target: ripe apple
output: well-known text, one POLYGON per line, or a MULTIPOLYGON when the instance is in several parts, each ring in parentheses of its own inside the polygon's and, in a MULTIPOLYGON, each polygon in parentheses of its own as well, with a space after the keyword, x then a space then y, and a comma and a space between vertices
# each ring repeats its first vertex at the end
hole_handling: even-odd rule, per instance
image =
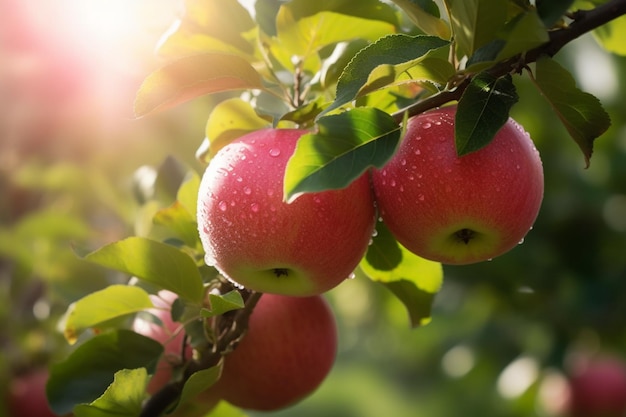
POLYGON ((569 417, 624 417, 626 413, 626 364, 620 359, 613 357, 601 357, 599 358, 591 359, 574 371, 570 377, 569 417))
POLYGON ((535 221, 543 198, 543 172, 540 157, 529 136, 513 119, 509 119, 486 147, 461 157, 457 156, 454 141, 454 120, 457 106, 450 106, 422 113, 409 119, 405 138, 393 158, 382 169, 373 171, 373 183, 381 217, 398 241, 408 249, 423 258, 449 264, 468 264, 490 259, 505 253, 520 243, 535 221))
POLYGON ((326 377, 333 365, 337 348, 337 331, 333 315, 327 303, 321 296, 301 297, 290 297, 268 294, 261 297, 249 320, 248 332, 233 352, 226 356, 221 378, 209 392, 215 393, 232 404, 241 408, 266 411, 281 409, 297 402, 314 391, 326 377))
MULTIPOLYGON (((181 328, 182 324, 173 321, 171 317, 171 306, 177 297, 175 293, 166 290, 162 290, 156 295, 151 295, 152 302, 157 307, 148 311, 160 320, 162 324, 148 320, 142 317, 137 317, 133 323, 133 330, 140 334, 151 338, 164 345, 164 352, 157 365, 156 370, 148 385, 147 391, 152 395, 168 383, 172 377, 173 373, 175 367, 182 365, 183 359, 181 352, 185 335, 181 328)), ((193 353, 191 347, 187 344, 185 352, 185 358, 189 359, 193 353)))
POLYGON ((46 394, 46 385, 49 374, 46 369, 36 369, 24 374, 18 375, 9 382, 9 387, 7 399, 7 407, 10 417, 55 417, 56 415, 50 410, 46 394))
POLYGON ((364 175, 344 189, 305 194, 288 204, 283 201, 283 179, 287 162, 293 153, 298 139, 307 131, 289 129, 264 129, 249 134, 222 148, 211 161, 205 172, 200 186, 198 208, 199 233, 205 250, 207 264, 214 266, 225 276, 236 283, 254 291, 295 296, 306 296, 320 294, 336 286, 351 274, 366 251, 375 224, 375 209, 368 177, 364 175))

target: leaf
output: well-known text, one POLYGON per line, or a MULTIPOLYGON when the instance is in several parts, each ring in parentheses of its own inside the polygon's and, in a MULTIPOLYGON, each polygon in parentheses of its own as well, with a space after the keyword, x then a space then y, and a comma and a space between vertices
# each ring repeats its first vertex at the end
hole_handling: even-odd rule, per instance
POLYGON ((536 3, 537 12, 546 27, 550 28, 562 18, 564 14, 568 11, 574 0, 537 0, 536 3))
POLYGON ((409 315, 412 328, 426 324, 430 321, 430 311, 435 294, 440 290, 443 279, 443 270, 441 264, 421 258, 409 251, 396 241, 383 223, 379 222, 376 227, 377 233, 373 238, 372 244, 368 248, 368 252, 361 262, 360 267, 369 278, 386 286, 405 306, 409 315))
MULTIPOLYGON (((447 22, 435 15, 431 13, 419 3, 424 3, 417 0, 391 0, 396 4, 404 11, 409 18, 420 30, 429 35, 436 36, 443 39, 450 39, 451 35, 451 29, 447 22)), ((437 5, 431 0, 424 0, 429 5, 428 9, 434 8, 437 9, 437 5)))
POLYGON ((203 283, 197 267, 193 259, 187 254, 178 249, 163 243, 139 237, 129 237, 129 238, 107 245, 85 256, 88 261, 135 276, 158 286, 176 293, 182 297, 197 304, 201 303, 203 296, 203 283))
POLYGON ((539 17, 533 9, 532 11, 524 12, 519 14, 509 22, 505 26, 499 37, 505 40, 505 44, 498 54, 496 60, 501 61, 537 47, 549 41, 548 31, 539 17))
POLYGON ((106 390, 103 395, 90 404, 80 404, 74 408, 74 417, 135 417, 140 414, 145 394, 145 390, 148 380, 147 372, 145 368, 137 369, 124 369, 115 373, 113 382, 106 390))
POLYGON ((200 177, 193 171, 187 174, 188 176, 181 185, 178 190, 176 199, 191 215, 195 219, 196 217, 198 193, 200 182, 200 177))
POLYGON ((259 116, 250 103, 239 98, 232 98, 221 102, 213 108, 207 122, 205 132, 210 144, 209 153, 211 158, 223 147, 235 139, 248 133, 254 131, 271 126, 270 121, 259 116))
POLYGON ((401 136, 401 128, 389 114, 373 108, 357 108, 350 111, 321 118, 318 122, 318 131, 300 136, 294 153, 287 163, 284 184, 284 200, 290 202, 303 193, 343 188, 359 177, 371 166, 382 167, 393 155, 401 136))
POLYGON ((588 168, 593 150, 593 142, 609 128, 611 122, 609 116, 603 108, 600 102, 596 97, 577 88, 573 77, 568 71, 555 61, 547 56, 543 56, 537 60, 536 65, 535 83, 542 94, 547 100, 563 124, 583 153, 588 168))
POLYGON ((444 0, 448 6, 454 39, 457 43, 458 56, 471 56, 480 47, 496 39, 496 35, 503 26, 507 18, 507 2, 500 0, 444 0))
POLYGON ((59 415, 64 415, 70 413, 76 404, 90 403, 100 397, 107 388, 113 381, 115 372, 125 369, 147 368, 147 373, 153 373, 157 362, 163 351, 163 346, 155 340, 128 330, 118 330, 97 335, 79 346, 63 361, 52 365, 50 369, 50 376, 47 386, 47 394, 52 410, 59 415))
POLYGON ((216 366, 198 371, 192 374, 189 379, 185 382, 179 403, 179 404, 183 404, 189 400, 194 398, 212 386, 220 377, 222 369, 222 362, 216 366))
POLYGON ((626 39, 626 16, 621 16, 599 27, 592 32, 599 44, 608 51, 622 56, 626 56, 626 42, 623 41, 626 39))
POLYGON ((234 290, 222 295, 208 293, 209 301, 211 308, 202 310, 201 313, 203 317, 211 317, 221 315, 229 311, 244 308, 244 302, 239 291, 234 290))
POLYGON ((153 219, 154 223, 168 228, 175 236, 179 238, 188 246, 192 248, 195 248, 199 246, 197 223, 196 219, 183 205, 176 201, 170 206, 159 210, 155 215, 153 219))
POLYGON ((322 114, 329 112, 357 98, 361 90, 368 82, 371 72, 381 65, 398 65, 410 62, 415 65, 425 58, 429 52, 449 45, 448 41, 433 36, 410 36, 402 34, 385 36, 368 46, 356 54, 344 70, 337 83, 337 91, 335 100, 322 114))
POLYGON ((78 334, 87 329, 92 328, 107 321, 153 307, 153 304, 148 295, 143 289, 137 287, 124 285, 112 285, 104 289, 87 295, 74 303, 69 307, 64 330, 64 335, 70 344, 75 344, 78 334))
POLYGON ((135 102, 134 112, 137 117, 144 116, 152 112, 166 109, 203 95, 226 91, 248 89, 264 89, 261 77, 247 60, 239 56, 226 53, 208 53, 206 54, 187 56, 170 63, 150 74, 140 86, 135 102))
POLYGON ((462 156, 480 149, 490 143, 497 132, 508 120, 510 108, 519 100, 510 75, 495 77, 488 73, 484 72, 477 75, 466 89, 458 103, 457 112, 455 118, 455 142, 457 154, 462 156))

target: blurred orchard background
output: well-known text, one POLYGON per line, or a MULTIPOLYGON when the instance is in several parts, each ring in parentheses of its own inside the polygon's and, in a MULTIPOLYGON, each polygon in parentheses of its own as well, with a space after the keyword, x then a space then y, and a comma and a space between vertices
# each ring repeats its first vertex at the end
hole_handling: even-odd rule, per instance
MULTIPOLYGON (((568 45, 556 58, 575 75, 579 87, 599 97, 614 122, 610 130, 597 141, 589 170, 575 144, 534 89, 515 78, 521 98, 512 114, 531 134, 544 160, 546 186, 544 203, 535 226, 520 246, 496 260, 470 266, 444 268, 445 283, 435 302, 431 324, 411 331, 404 307, 375 283, 356 277, 328 293, 340 327, 340 353, 331 375, 313 396, 275 416, 400 417, 488 416, 509 417, 558 415, 564 374, 586 355, 608 354, 626 357, 626 58, 606 54, 589 34, 568 45)), ((74 254, 81 246, 92 249, 130 235, 143 235, 150 226, 142 215, 172 201, 177 186, 188 170, 203 170, 194 153, 204 138, 205 123, 211 107, 225 96, 210 96, 143 119, 133 119, 132 108, 135 92, 145 76, 160 65, 154 51, 159 40, 180 11, 181 2, 173 0, 0 0, 0 388, 5 391, 15 376, 65 358, 69 347, 58 330, 59 319, 70 303, 88 293, 128 278, 87 264, 74 254)))

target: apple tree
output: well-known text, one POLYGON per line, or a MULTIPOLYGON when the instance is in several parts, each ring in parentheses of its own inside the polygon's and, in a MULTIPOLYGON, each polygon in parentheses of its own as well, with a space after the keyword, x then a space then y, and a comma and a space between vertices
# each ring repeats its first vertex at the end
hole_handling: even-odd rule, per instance
MULTIPOLYGON (((531 84, 552 113, 533 115, 546 123, 558 120, 581 152, 583 165, 592 167, 594 144, 610 127, 610 117, 599 100, 576 85, 575 79, 557 58, 562 49, 590 31, 607 53, 624 55, 626 1, 413 0, 341 0, 324 2, 259 0, 246 6, 234 0, 186 0, 184 11, 163 36, 156 51, 162 62, 139 86, 133 108, 138 118, 158 118, 191 100, 210 95, 213 103, 206 117, 205 138, 195 154, 203 166, 184 173, 160 170, 155 181, 174 183, 174 191, 165 197, 149 187, 138 192, 144 204, 136 218, 143 231, 97 248, 74 248, 82 262, 124 274, 125 281, 104 285, 70 304, 60 327, 72 351, 51 366, 47 392, 52 409, 59 415, 92 416, 239 415, 238 407, 251 410, 275 410, 295 404, 314 391, 330 371, 337 347, 337 326, 324 298, 355 281, 373 282, 377 290, 392 294, 407 313, 409 326, 416 329, 438 318, 431 313, 438 294, 445 289, 442 264, 466 264, 509 255, 534 224, 544 191, 542 164, 527 132, 509 117, 525 98, 519 86, 531 84)), ((445 267, 453 274, 465 267, 445 267)), ((359 303, 350 297, 336 303, 359 303)))

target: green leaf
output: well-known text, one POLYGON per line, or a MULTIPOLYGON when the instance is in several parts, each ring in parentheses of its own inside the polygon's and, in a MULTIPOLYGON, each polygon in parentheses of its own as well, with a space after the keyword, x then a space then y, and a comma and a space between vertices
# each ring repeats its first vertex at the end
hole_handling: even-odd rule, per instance
POLYGON ((576 87, 574 79, 568 71, 551 58, 544 56, 536 61, 535 84, 554 110, 563 124, 583 153, 588 168, 593 150, 593 141, 605 132, 610 125, 610 118, 597 98, 590 94, 582 91, 576 87))
POLYGON ((154 223, 168 228, 177 237, 183 241, 188 247, 195 248, 199 246, 197 223, 196 219, 183 205, 176 201, 175 203, 168 207, 160 209, 155 215, 153 219, 154 223))
POLYGON ((382 284, 392 291, 405 306, 409 315, 412 327, 420 326, 429 322, 431 306, 435 295, 440 289, 443 281, 443 270, 441 264, 421 258, 409 251, 396 241, 384 224, 379 222, 376 227, 377 233, 368 249, 367 253, 360 264, 360 268, 369 278, 382 284))
POLYGON ((203 282, 195 262, 189 255, 182 251, 166 244, 140 237, 129 237, 129 238, 107 245, 85 256, 88 261, 135 276, 163 288, 171 291, 192 302, 201 303, 203 296, 203 282))
POLYGON ((608 51, 622 56, 626 56, 626 16, 622 16, 611 21, 599 27, 592 33, 601 46, 605 48, 608 51))
POLYGON ((536 3, 537 12, 547 29, 551 27, 560 20, 574 2, 574 0, 537 0, 536 3))
POLYGON ((123 285, 112 285, 102 290, 97 291, 86 296, 72 304, 69 308, 65 323, 64 334, 70 344, 75 343, 78 336, 84 330, 95 327, 104 322, 153 307, 153 304, 148 295, 144 290, 138 287, 123 285))
POLYGON ((494 40, 499 30, 503 27, 507 17, 507 2, 500 0, 444 0, 448 6, 454 39, 457 43, 458 56, 472 56, 475 51, 480 47, 494 40))
POLYGON ((183 404, 189 400, 194 398, 209 388, 220 378, 222 368, 221 363, 219 365, 198 371, 192 374, 189 379, 185 382, 179 403, 179 404, 183 404))
POLYGON ((401 128, 389 114, 373 108, 357 108, 350 111, 321 118, 318 122, 318 131, 301 136, 297 144, 296 149, 286 166, 284 186, 284 199, 290 203, 302 193, 344 188, 360 176, 370 167, 382 167, 393 155, 401 136, 401 128))
POLYGON ((176 198, 177 200, 191 215, 195 219, 196 217, 198 194, 200 179, 199 175, 192 171, 188 175, 188 176, 181 185, 178 190, 176 198))
POLYGON ((239 98, 233 98, 221 102, 213 108, 207 122, 205 132, 210 144, 209 151, 209 158, 213 157, 221 148, 237 138, 254 131, 271 126, 270 121, 259 116, 250 103, 239 98))
POLYGON ((415 25, 426 34, 436 36, 443 39, 450 39, 451 35, 451 30, 446 20, 440 19, 438 14, 436 15, 430 12, 430 10, 434 9, 438 10, 436 3, 431 0, 425 0, 421 1, 417 0, 391 0, 401 8, 415 25), (419 3, 426 3, 426 7, 419 3))
POLYGON ((201 313, 203 317, 211 317, 224 314, 226 312, 243 308, 245 304, 239 291, 234 290, 222 295, 209 293, 209 303, 211 307, 210 309, 202 309, 201 313))
POLYGON ((119 330, 98 335, 80 345, 63 361, 52 365, 50 369, 50 376, 47 386, 47 394, 52 410, 59 415, 64 415, 71 412, 75 405, 83 403, 90 403, 100 397, 107 388, 113 382, 115 372, 125 369, 147 368, 147 373, 154 373, 155 366, 163 351, 163 346, 159 343, 152 339, 129 330, 119 330))
POLYGON ((288 7, 288 3, 279 10, 277 18, 277 38, 279 47, 283 55, 290 57, 297 57, 299 61, 305 61, 316 54, 323 47, 340 42, 359 38, 374 40, 395 31, 395 27, 387 22, 357 17, 329 11, 322 11, 313 15, 299 18, 294 15, 293 9, 288 7))
POLYGON ((540 18, 534 10, 520 13, 507 23, 499 36, 506 42, 498 54, 496 60, 501 61, 537 47, 549 41, 549 36, 546 28, 540 18))
POLYGON ((430 52, 449 45, 448 41, 432 36, 410 36, 401 34, 387 36, 373 43, 362 50, 351 60, 344 70, 338 81, 336 99, 322 114, 329 112, 357 98, 363 87, 372 82, 369 77, 371 72, 383 65, 391 66, 409 63, 413 66, 426 58, 430 52))
POLYGON ((155 111, 158 111, 173 107, 184 102, 203 95, 226 91, 248 89, 264 89, 261 77, 250 63, 245 59, 236 55, 225 53, 208 53, 206 54, 187 56, 170 63, 150 74, 141 85, 136 97, 134 111, 137 117, 143 116, 155 111))
POLYGON ((107 389, 102 396, 97 399, 90 404, 80 404, 74 408, 74 417, 135 417, 140 414, 145 394, 145 390, 148 380, 147 372, 145 368, 127 369, 121 370, 115 373, 113 382, 107 389))
POLYGON ((476 151, 489 144, 497 132, 508 120, 510 108, 519 100, 510 75, 495 77, 488 73, 484 72, 477 75, 466 89, 459 101, 455 118, 455 142, 457 153, 460 156, 476 151))

